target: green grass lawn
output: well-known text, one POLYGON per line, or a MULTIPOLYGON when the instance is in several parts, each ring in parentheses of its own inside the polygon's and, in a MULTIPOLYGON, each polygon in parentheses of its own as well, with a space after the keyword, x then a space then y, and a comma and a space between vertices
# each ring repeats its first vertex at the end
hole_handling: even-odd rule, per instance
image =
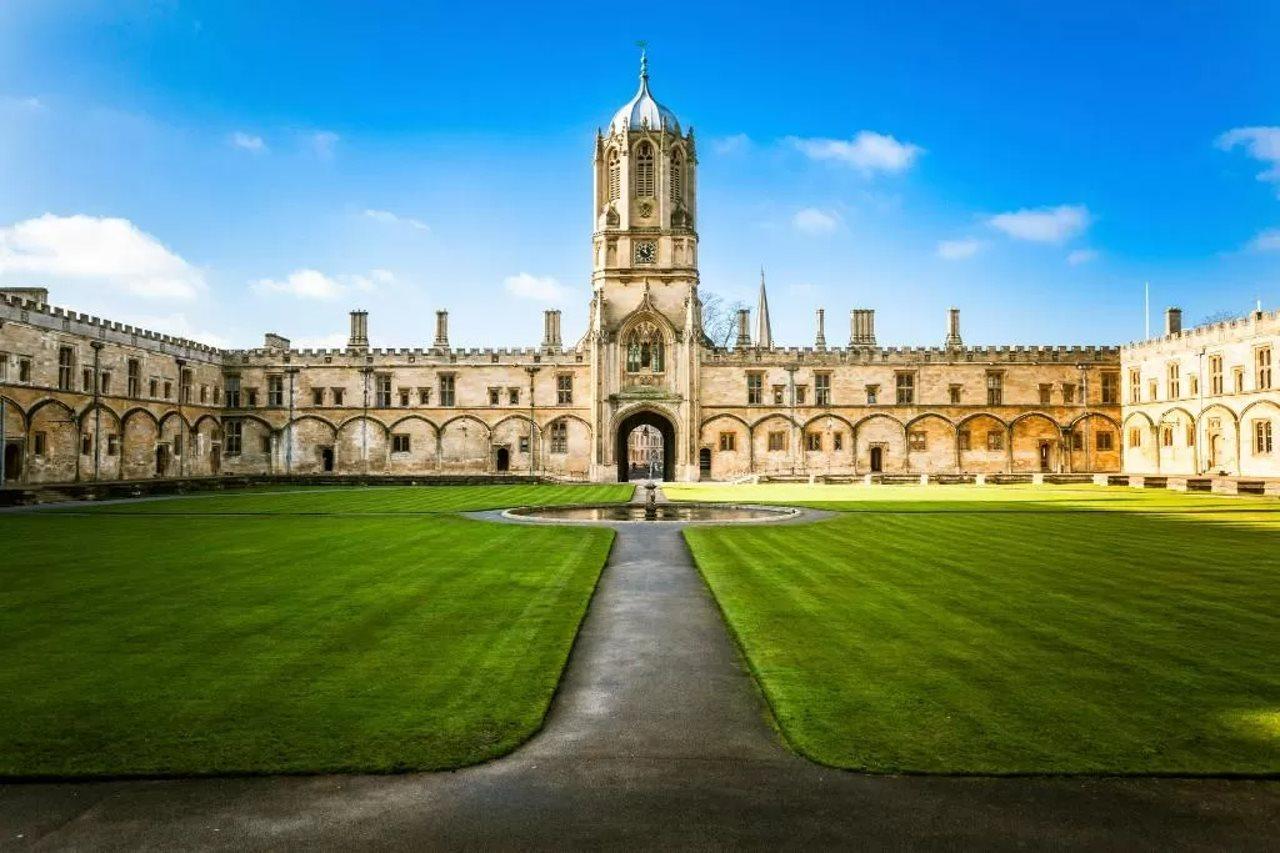
POLYGON ((1219 497, 1100 487, 763 486, 666 488, 669 495, 686 499, 807 504, 842 511, 835 519, 817 524, 687 529, 685 537, 790 742, 803 754, 829 765, 877 771, 1008 773, 1030 772, 1280 774, 1280 504, 1273 499, 1219 497))
POLYGON ((527 503, 624 500, 631 488, 506 486, 372 489, 195 497, 100 507, 128 514, 75 516, 53 511, 0 516, 0 777, 436 769, 470 764, 508 752, 539 728, 613 538, 610 530, 491 524, 450 515, 290 515, 294 512, 426 512, 527 503), (240 517, 213 515, 223 506, 265 514, 240 517))

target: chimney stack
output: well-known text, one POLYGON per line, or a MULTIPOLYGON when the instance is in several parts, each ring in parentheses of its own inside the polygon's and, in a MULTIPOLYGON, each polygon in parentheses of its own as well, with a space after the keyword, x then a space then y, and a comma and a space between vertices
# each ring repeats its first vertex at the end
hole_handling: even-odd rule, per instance
POLYGON ((874 309, 853 309, 850 313, 850 327, 851 331, 849 343, 850 347, 876 347, 876 341, 874 327, 874 309))
POLYGON ((562 348, 560 323, 561 315, 560 310, 545 310, 544 315, 544 333, 543 348, 549 350, 562 348))
POLYGON ((267 332, 264 336, 264 348, 275 350, 286 350, 290 349, 290 340, 274 332, 267 332))
POLYGON ((1166 311, 1166 335, 1174 335, 1179 334, 1182 330, 1182 312, 1180 308, 1176 307, 1169 307, 1166 311))
POLYGON ((948 330, 945 342, 945 347, 949 349, 964 347, 960 332, 960 309, 953 307, 949 309, 948 318, 948 330))
POLYGON ((448 330, 448 310, 437 310, 436 315, 436 333, 433 348, 440 349, 449 349, 448 330))
POLYGON ((751 346, 750 328, 750 313, 749 309, 738 309, 736 348, 743 348, 751 346))
POLYGON ((819 351, 826 351, 825 328, 825 310, 819 307, 816 311, 816 319, 817 329, 815 341, 815 348, 819 351))
POLYGON ((368 348, 367 322, 367 312, 362 310, 350 311, 350 334, 348 344, 348 348, 368 348))

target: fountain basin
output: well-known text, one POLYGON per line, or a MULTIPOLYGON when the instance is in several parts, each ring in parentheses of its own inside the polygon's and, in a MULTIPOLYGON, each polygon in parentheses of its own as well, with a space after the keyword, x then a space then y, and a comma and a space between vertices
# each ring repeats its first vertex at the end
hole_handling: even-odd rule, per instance
POLYGON ((508 518, 582 523, 635 522, 725 523, 778 521, 798 516, 800 511, 794 508, 744 505, 685 503, 665 503, 649 508, 656 511, 656 517, 647 519, 645 504, 612 504, 535 507, 520 507, 504 511, 502 515, 508 518))

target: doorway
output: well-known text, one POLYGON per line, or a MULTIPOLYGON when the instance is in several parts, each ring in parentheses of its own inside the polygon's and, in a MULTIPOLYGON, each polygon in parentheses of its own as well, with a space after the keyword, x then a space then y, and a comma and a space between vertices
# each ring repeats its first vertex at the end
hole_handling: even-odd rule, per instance
POLYGON ((870 448, 870 468, 872 473, 883 473, 883 449, 877 445, 870 448))
POLYGON ((212 443, 210 453, 210 470, 215 475, 220 474, 221 446, 219 443, 212 443))
POLYGON ((699 475, 700 479, 705 480, 711 479, 711 471, 712 463, 711 448, 704 447, 699 450, 699 475))
POLYGON ((155 457, 155 476, 160 477, 165 476, 169 466, 170 452, 168 444, 160 444, 156 446, 155 457))
POLYGON ((333 446, 322 446, 320 449, 320 455, 322 471, 326 473, 331 473, 334 469, 334 450, 333 446))
POLYGON ((496 453, 496 470, 501 473, 510 471, 510 452, 507 446, 502 446, 497 448, 496 453))
POLYGON ((4 448, 4 478, 6 482, 16 482, 20 480, 22 472, 22 451, 20 442, 6 442, 4 448))
POLYGON ((1051 454, 1051 445, 1049 441, 1041 440, 1038 445, 1039 463, 1039 469, 1041 473, 1050 472, 1051 454))
POLYGON ((656 411, 646 410, 637 412, 622 420, 615 435, 615 458, 617 465, 619 482, 626 482, 630 480, 652 478, 670 481, 674 479, 675 451, 675 428, 671 421, 656 411))

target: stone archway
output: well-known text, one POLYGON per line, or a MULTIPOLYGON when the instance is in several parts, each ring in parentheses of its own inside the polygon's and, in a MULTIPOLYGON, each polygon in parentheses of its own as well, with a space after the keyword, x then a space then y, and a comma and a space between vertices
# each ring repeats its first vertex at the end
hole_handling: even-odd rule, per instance
POLYGON ((661 434, 663 453, 663 465, 662 480, 673 481, 675 477, 675 427, 671 420, 659 412, 647 409, 630 414, 617 425, 615 436, 615 458, 619 482, 628 482, 629 476, 628 439, 633 430, 643 426, 651 426, 661 434))

